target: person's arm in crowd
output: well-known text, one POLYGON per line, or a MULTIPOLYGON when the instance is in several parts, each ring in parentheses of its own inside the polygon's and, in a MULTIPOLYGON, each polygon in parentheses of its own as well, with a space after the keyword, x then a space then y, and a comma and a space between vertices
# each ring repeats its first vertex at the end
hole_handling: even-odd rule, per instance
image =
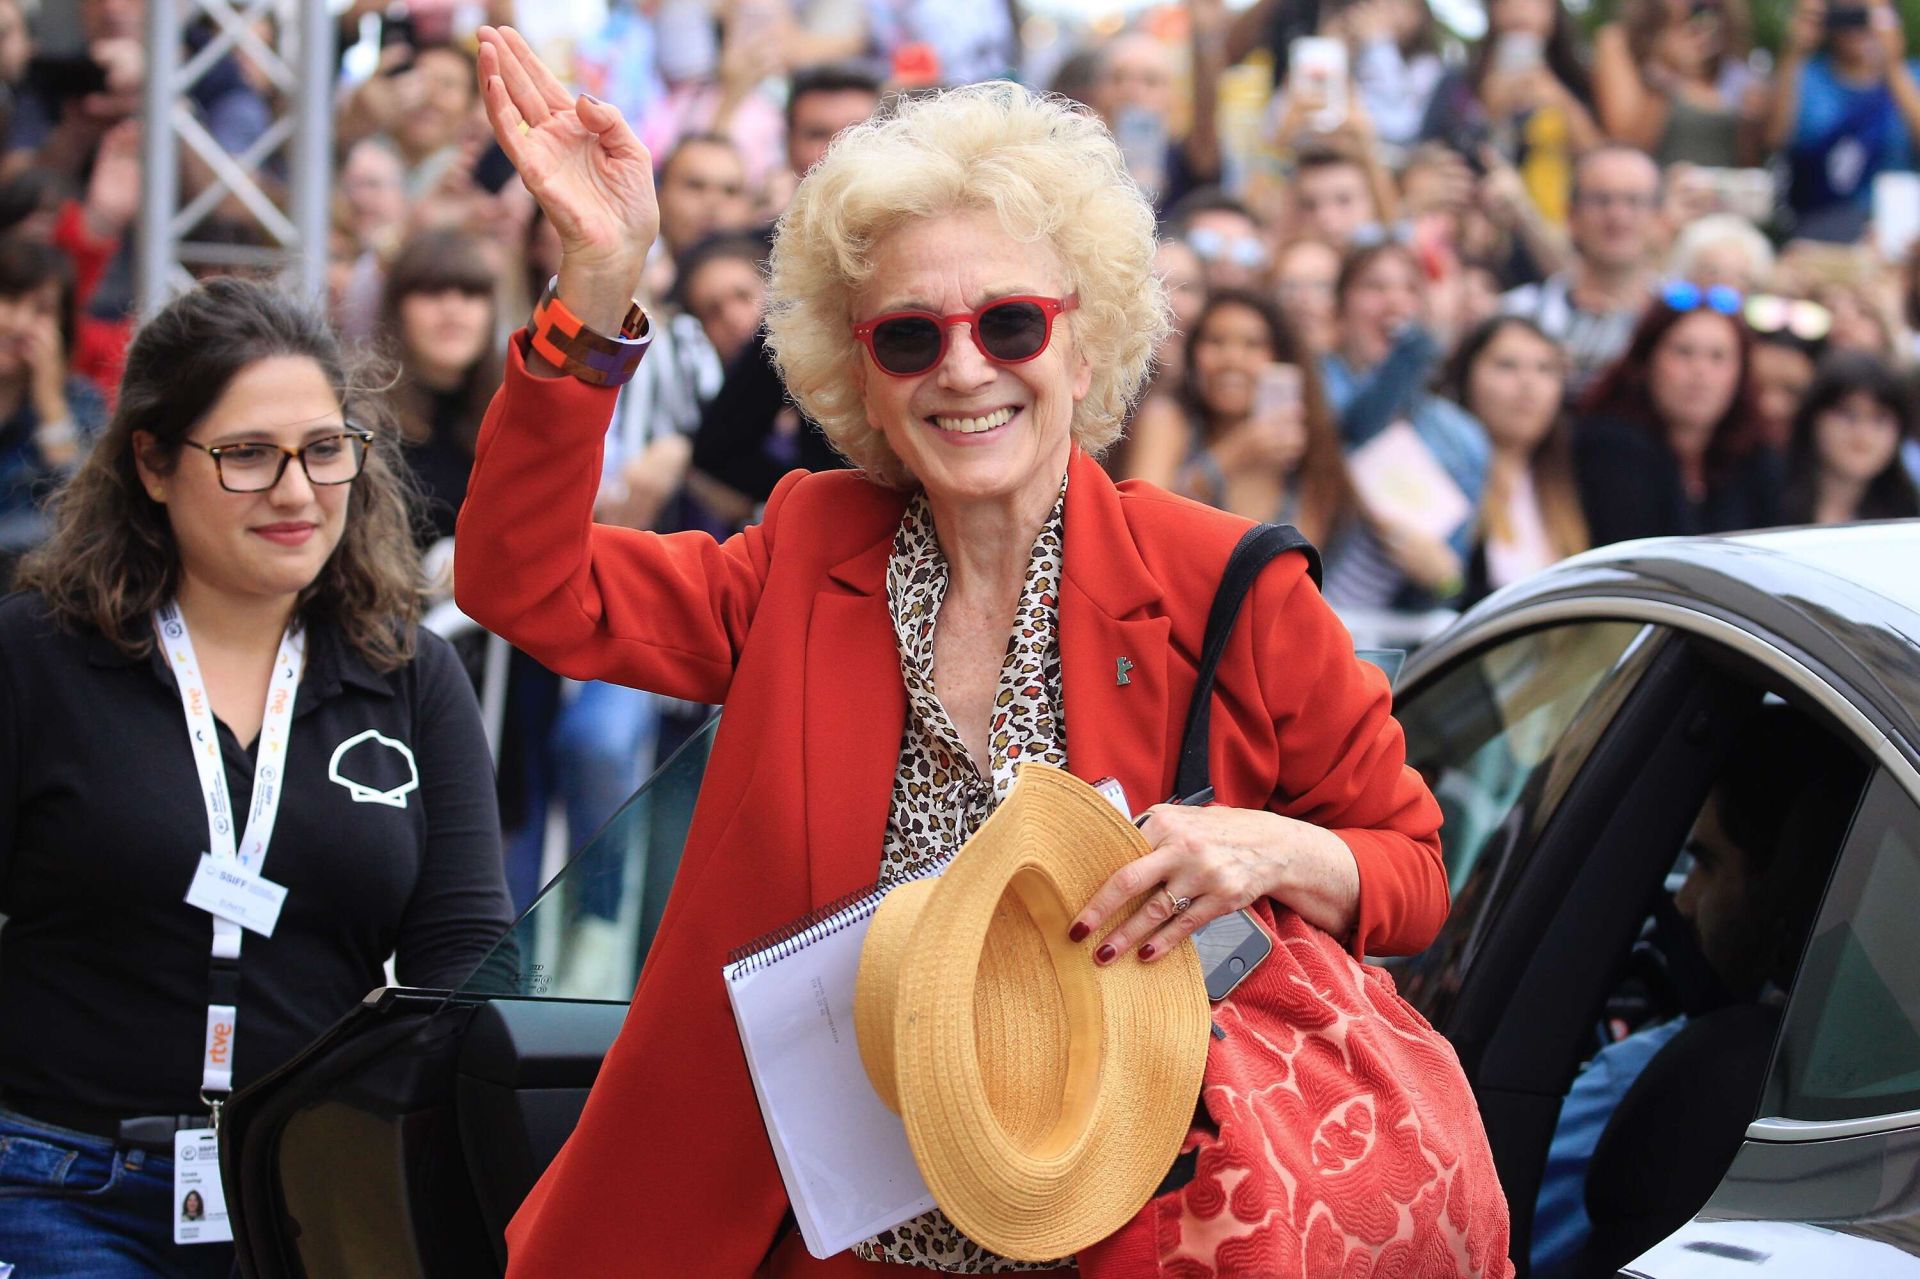
POLYGON ((1671 110, 1669 96, 1653 84, 1635 61, 1623 26, 1617 22, 1603 25, 1594 36, 1594 93, 1600 124, 1611 139, 1647 150, 1655 149, 1664 135, 1671 110))
POLYGON ((637 529, 655 528, 668 502, 686 481, 691 457, 691 441, 687 435, 671 433, 653 439, 636 455, 626 459, 618 468, 619 484, 611 494, 603 495, 596 514, 599 521, 637 529))
POLYGON ((1789 147, 1797 130, 1802 82, 1807 63, 1824 38, 1825 6, 1823 0, 1799 0, 1787 32, 1781 60, 1773 77, 1773 93, 1764 140, 1768 150, 1781 151, 1789 147))
POLYGON ((1899 16, 1886 0, 1879 0, 1872 12, 1871 18, 1885 58, 1887 83, 1905 126, 1909 138, 1920 138, 1920 89, 1907 58, 1905 32, 1899 16))
POLYGON ((1187 0, 1192 38, 1192 114, 1191 127, 1183 146, 1189 170, 1201 181, 1216 180, 1221 170, 1221 156, 1217 120, 1220 77, 1226 66, 1228 14, 1223 0, 1187 0))
POLYGON ((84 440, 69 393, 68 360, 58 322, 50 316, 37 316, 27 322, 24 340, 24 358, 29 370, 29 394, 37 419, 33 442, 46 465, 57 471, 67 471, 77 464, 84 449, 84 440))
POLYGON ((1495 148, 1488 146, 1481 149, 1485 175, 1481 181, 1479 195, 1482 208, 1497 225, 1509 230, 1519 238, 1526 252, 1542 275, 1552 275, 1570 266, 1573 259, 1571 242, 1564 230, 1548 221, 1539 210, 1519 173, 1495 148))
POLYGON ((1253 4, 1242 10, 1235 16, 1227 28, 1224 52, 1225 61, 1230 65, 1241 62, 1257 49, 1263 47, 1282 5, 1293 0, 1258 0, 1253 4))
POLYGON ((426 838, 417 879, 401 917, 396 947, 396 976, 406 985, 427 989, 458 988, 503 934, 513 918, 503 875, 499 818, 490 755, 472 685, 447 642, 422 629, 413 663, 413 753, 419 775, 419 795, 425 811, 426 838))
POLYGON ((33 157, 33 167, 48 171, 76 189, 105 134, 114 126, 133 117, 140 108, 145 74, 145 53, 138 41, 113 39, 94 42, 88 52, 104 71, 107 89, 65 103, 56 122, 33 157))
POLYGON ((334 113, 333 138, 335 153, 344 156, 357 142, 386 131, 418 102, 421 90, 417 75, 404 68, 414 53, 407 45, 395 43, 382 47, 373 75, 349 92, 334 113))
POLYGON ((1358 447, 1408 413, 1412 400, 1424 384, 1441 351, 1431 334, 1419 324, 1410 324, 1400 334, 1388 354, 1359 387, 1340 415, 1342 439, 1349 448, 1358 447))
POLYGON ((868 47, 867 6, 860 0, 813 0, 804 21, 795 19, 789 14, 784 22, 780 42, 781 53, 788 70, 858 58, 868 47))
POLYGON ((752 28, 737 6, 727 21, 720 54, 719 73, 719 99, 708 128, 715 133, 725 134, 730 131, 734 116, 768 78, 781 74, 784 65, 779 28, 752 28))
POLYGON ((1431 77, 1423 80, 1412 72, 1392 31, 1389 12, 1375 0, 1363 0, 1338 13, 1336 21, 1354 49, 1353 78, 1360 97, 1365 101, 1379 135, 1401 142, 1417 137, 1434 89, 1431 77))
POLYGON ((139 122, 130 120, 113 127, 102 140, 89 181, 84 201, 64 201, 57 218, 53 236, 55 245, 68 255, 74 270, 75 308, 83 311, 96 292, 138 208, 140 196, 139 122))

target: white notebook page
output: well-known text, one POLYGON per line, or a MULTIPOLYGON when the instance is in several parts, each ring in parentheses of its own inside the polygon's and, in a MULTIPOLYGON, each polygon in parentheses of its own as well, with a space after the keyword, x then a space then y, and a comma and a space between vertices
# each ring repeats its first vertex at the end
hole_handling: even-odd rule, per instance
POLYGON ((763 1119, 804 1241, 811 1256, 823 1259, 931 1209, 935 1204, 914 1161, 900 1118, 887 1108, 872 1088, 860 1059, 853 1021, 854 988, 862 946, 879 896, 875 894, 834 913, 790 939, 725 967, 723 972, 763 1119))

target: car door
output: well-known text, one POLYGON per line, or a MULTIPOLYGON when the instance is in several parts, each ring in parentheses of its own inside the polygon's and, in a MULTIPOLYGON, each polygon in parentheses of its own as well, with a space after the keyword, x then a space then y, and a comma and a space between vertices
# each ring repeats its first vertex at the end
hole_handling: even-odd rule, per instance
MULTIPOLYGON (((691 816, 717 716, 690 738, 570 862, 457 992, 380 988, 294 1060, 231 1099, 220 1127, 222 1166, 241 1270, 258 1279, 453 1279, 502 1273, 506 1222, 572 1130, 627 1010, 625 1000, 586 997, 568 985, 582 937, 607 929, 581 923, 587 882, 608 875, 671 874, 691 816)), ((642 902, 659 894, 628 891, 618 925, 631 944, 625 971, 636 971, 652 920, 642 902)))
POLYGON ((1850 830, 1792 992, 1757 1119, 1722 1183, 1694 1221, 1633 1262, 1623 1273, 1654 1279, 1705 1279, 1725 1275, 1920 1276, 1920 927, 1920 815, 1910 768, 1882 763, 1869 786, 1850 830))

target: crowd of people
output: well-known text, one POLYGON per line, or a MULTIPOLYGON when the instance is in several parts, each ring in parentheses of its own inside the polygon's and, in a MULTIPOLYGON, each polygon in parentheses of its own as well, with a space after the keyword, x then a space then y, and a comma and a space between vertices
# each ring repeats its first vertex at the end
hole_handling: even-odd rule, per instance
MULTIPOLYGON (((1326 601, 1356 625, 1454 611, 1576 552, 1628 538, 1920 515, 1915 371, 1920 369, 1920 71, 1890 0, 1792 0, 1775 47, 1759 47, 1747 0, 1619 0, 1591 31, 1559 0, 1488 0, 1483 32, 1449 32, 1424 0, 1188 0, 1078 32, 1003 5, 887 0, 614 0, 590 21, 551 16, 532 34, 569 87, 617 109, 651 153, 660 222, 640 293, 654 336, 601 441, 595 521, 636 530, 733 532, 755 521, 784 474, 850 465, 782 377, 764 325, 774 224, 840 132, 935 88, 1011 77, 1064 96, 1108 129, 1158 220, 1155 270, 1175 317, 1103 467, 1240 516, 1295 524, 1321 549, 1326 601)), ((102 626, 122 662, 139 651, 148 612, 185 593, 179 565, 129 589, 100 557, 102 513, 174 522, 196 502, 280 502, 279 476, 303 473, 317 501, 331 493, 325 449, 378 504, 319 508, 314 527, 356 548, 367 574, 421 571, 427 604, 453 600, 451 541, 507 343, 561 267, 562 240, 495 140, 476 75, 479 24, 533 18, 530 5, 356 0, 339 17, 324 334, 271 307, 253 316, 269 337, 189 394, 193 328, 135 338, 132 225, 140 205, 144 3, 80 0, 63 28, 57 6, 0 0, 0 583, 31 586, 60 614, 102 626), (242 393, 255 360, 301 361, 327 429, 212 458, 208 491, 168 506, 170 476, 212 437, 182 417, 156 436, 125 405, 242 393), (277 464, 273 485, 248 489, 242 468, 277 464)), ((578 848, 707 712, 701 703, 561 675, 515 652, 492 792, 502 833, 455 786, 438 795, 448 826, 405 834, 445 914, 419 918, 397 884, 390 917, 341 959, 341 991, 394 949, 439 980, 478 957, 475 938, 537 892, 553 813, 578 848)), ((335 681, 432 691, 429 725, 463 759, 481 742, 438 642, 387 644, 365 615, 391 594, 316 567, 297 591, 328 603, 335 628, 316 655, 335 681)), ((286 92, 241 42, 212 60, 187 104, 209 137, 234 156, 260 149, 286 92)), ((616 875, 580 895, 563 991, 625 998, 635 960, 616 875)), ((211 199, 195 237, 233 250, 199 274, 265 274, 271 242, 233 197, 211 199)), ((132 1097, 104 1082, 100 1105, 180 1109, 173 1096, 132 1097)), ((209 192, 216 175, 189 154, 181 189, 209 192)), ((288 182, 283 152, 256 166, 269 193, 288 182)), ((198 18, 182 35, 188 54, 224 37, 198 18)), ((0 1080, 0 1103, 40 1079, 16 1070, 0 1080)), ((0 845, 0 891, 28 845, 0 845)), ((283 1033, 286 1047, 327 1020, 318 1013, 283 1033)), ((28 629, 38 616, 21 604, 0 623, 28 629)))

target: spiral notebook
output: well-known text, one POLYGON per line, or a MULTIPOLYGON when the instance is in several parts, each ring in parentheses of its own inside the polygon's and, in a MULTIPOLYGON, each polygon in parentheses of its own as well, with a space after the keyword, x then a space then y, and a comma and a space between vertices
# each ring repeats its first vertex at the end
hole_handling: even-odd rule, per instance
POLYGON ((723 974, 764 1122, 804 1242, 812 1257, 824 1259, 935 1206, 911 1153, 901 1121, 874 1092, 861 1061, 853 1024, 855 978, 867 929, 884 893, 872 889, 839 900, 733 952, 723 974))

